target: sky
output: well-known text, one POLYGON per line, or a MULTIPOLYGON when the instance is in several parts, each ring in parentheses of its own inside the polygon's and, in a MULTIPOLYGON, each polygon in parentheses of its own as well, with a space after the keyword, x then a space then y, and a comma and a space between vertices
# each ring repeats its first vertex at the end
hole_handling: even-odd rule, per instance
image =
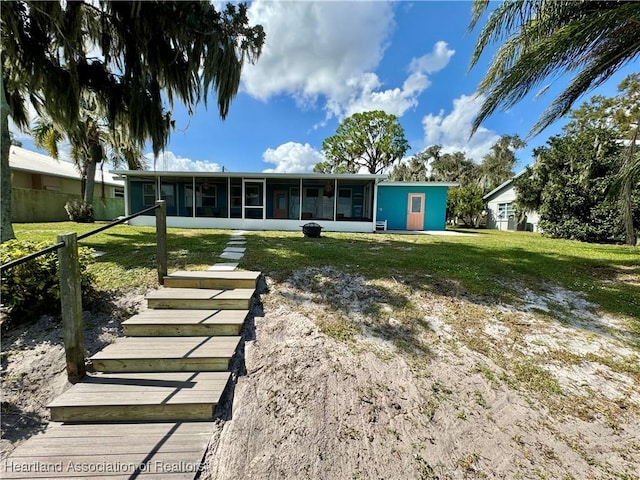
MULTIPOLYGON (((532 149, 543 145, 549 137, 560 132, 565 120, 558 121, 536 137, 528 138, 529 131, 545 108, 568 83, 568 77, 554 78, 540 97, 534 92, 506 112, 497 112, 487 119, 473 137, 469 140, 470 125, 483 99, 476 94, 477 87, 496 48, 490 47, 475 67, 469 72, 469 62, 482 21, 474 32, 468 32, 471 10, 471 1, 351 1, 301 1, 283 2, 259 0, 251 3, 249 10, 250 23, 264 25, 266 41, 261 58, 253 65, 245 65, 238 94, 225 121, 220 120, 214 100, 207 110, 200 104, 191 118, 180 104, 174 105, 173 115, 176 125, 166 149, 155 161, 147 148, 148 169, 171 170, 254 172, 311 172, 315 164, 323 160, 321 148, 324 139, 334 134, 341 121, 354 113, 372 110, 382 110, 397 116, 411 148, 406 154, 407 158, 434 144, 442 144, 445 152, 462 150, 478 164, 501 135, 517 134, 527 141, 527 147, 517 152, 516 173, 532 162, 532 149)), ((617 84, 628 74, 638 70, 636 62, 620 70, 602 86, 586 95, 576 106, 595 94, 615 96, 617 84)), ((26 149, 38 150, 27 135, 16 133, 26 149)))

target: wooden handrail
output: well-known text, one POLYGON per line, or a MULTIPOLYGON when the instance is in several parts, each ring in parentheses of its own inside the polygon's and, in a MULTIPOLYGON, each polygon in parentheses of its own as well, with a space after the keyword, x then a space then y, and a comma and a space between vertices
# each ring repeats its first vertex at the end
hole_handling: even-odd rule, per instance
MULTIPOLYGON (((64 242, 59 242, 46 248, 9 262, 0 266, 0 272, 12 268, 21 264, 39 257, 53 252, 65 246, 64 242)), ((131 219, 159 208, 159 203, 136 213, 112 222, 99 228, 81 235, 76 236, 78 241, 79 241, 93 235, 101 232, 116 225, 123 223, 131 219)))
POLYGON ((84 354, 85 354, 82 316, 81 288, 80 269, 78 251, 78 241, 117 225, 143 214, 156 210, 156 255, 159 284, 163 284, 167 271, 166 210, 166 204, 164 200, 158 200, 155 205, 134 214, 119 219, 85 234, 78 236, 75 232, 59 235, 56 244, 0 266, 0 272, 57 250, 59 265, 60 296, 62 315, 63 334, 68 378, 71 383, 78 383, 86 373, 84 354))

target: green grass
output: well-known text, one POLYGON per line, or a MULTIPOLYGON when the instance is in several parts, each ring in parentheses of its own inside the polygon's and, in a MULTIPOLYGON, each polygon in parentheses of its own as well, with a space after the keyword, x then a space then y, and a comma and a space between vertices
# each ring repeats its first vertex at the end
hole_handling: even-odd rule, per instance
MULTIPOLYGON (((463 237, 418 235, 325 233, 320 239, 306 238, 299 232, 246 232, 248 250, 240 265, 244 268, 260 270, 278 280, 285 280, 299 268, 329 266, 361 276, 368 280, 396 280, 405 288, 425 290, 453 296, 464 294, 488 303, 520 301, 524 287, 541 293, 550 285, 559 285, 570 290, 584 293, 586 299, 599 305, 605 313, 628 318, 631 333, 640 334, 640 249, 636 247, 588 244, 579 242, 549 239, 536 234, 480 230, 476 235, 463 237)), ((113 288, 152 285, 155 280, 155 235, 153 227, 136 227, 121 225, 84 240, 80 243, 107 253, 97 259, 93 270, 99 275, 99 288, 113 288)), ((185 268, 202 269, 216 261, 231 233, 226 230, 168 229, 169 271, 185 268)), ((57 234, 68 231, 83 233, 97 227, 66 222, 43 224, 14 224, 17 238, 54 242, 57 234)))
MULTIPOLYGON (((157 285, 155 246, 155 227, 136 227, 125 225, 119 225, 80 241, 78 245, 90 247, 106 254, 96 258, 95 264, 89 270, 94 274, 98 290, 108 290, 138 287, 152 287, 157 285)), ((169 272, 180 269, 203 269, 215 262, 217 257, 223 250, 231 232, 222 230, 176 229, 168 229, 167 235, 168 263, 169 272)), ((101 224, 78 224, 70 222, 23 224, 13 224, 17 239, 55 243, 58 234, 69 232, 85 233, 98 228, 101 224)))
POLYGON ((626 246, 589 244, 572 241, 549 239, 536 234, 481 230, 473 237, 411 235, 326 233, 319 239, 304 238, 297 232, 262 232, 248 235, 250 246, 244 260, 245 264, 261 270, 278 279, 284 280, 295 270, 302 267, 331 265, 362 276, 369 280, 393 278, 416 287, 451 295, 468 294, 490 302, 516 302, 522 298, 524 287, 540 293, 551 285, 559 285, 570 290, 584 293, 587 300, 597 304, 607 313, 631 318, 633 332, 640 335, 640 248, 626 246), (635 282, 619 281, 619 275, 634 276, 635 282))

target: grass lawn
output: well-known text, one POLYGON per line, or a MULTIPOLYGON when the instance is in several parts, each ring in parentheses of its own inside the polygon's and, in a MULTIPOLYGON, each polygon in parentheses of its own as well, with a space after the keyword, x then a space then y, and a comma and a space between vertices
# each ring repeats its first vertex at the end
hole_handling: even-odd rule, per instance
MULTIPOLYGON (((640 249, 626 246, 589 244, 572 241, 548 239, 536 234, 480 230, 473 236, 450 236, 326 233, 319 239, 304 238, 300 232, 246 232, 248 250, 240 264, 241 268, 261 270, 266 274, 282 281, 302 267, 332 266, 369 279, 395 279, 409 285, 452 295, 465 294, 484 302, 521 302, 526 289, 542 293, 550 286, 561 286, 569 290, 583 293, 585 299, 600 306, 603 313, 626 318, 632 333, 640 334, 640 249)), ((84 240, 80 244, 107 253, 97 258, 93 267, 99 290, 155 285, 155 228, 121 225, 84 240)), ((180 269, 203 269, 217 261, 231 232, 227 230, 168 229, 169 271, 180 269)), ((54 243, 57 234, 69 231, 86 232, 97 226, 66 222, 39 224, 14 224, 17 238, 54 243)))

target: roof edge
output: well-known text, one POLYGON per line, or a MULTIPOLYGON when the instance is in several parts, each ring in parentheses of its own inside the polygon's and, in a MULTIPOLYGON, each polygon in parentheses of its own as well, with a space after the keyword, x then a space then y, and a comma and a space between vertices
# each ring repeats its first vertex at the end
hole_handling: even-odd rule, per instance
POLYGON ((439 186, 456 187, 460 186, 460 182, 450 182, 432 181, 422 182, 386 181, 382 181, 378 186, 439 186))
POLYGON ((512 183, 526 172, 526 169, 520 172, 504 182, 494 189, 488 193, 483 196, 483 200, 487 200, 487 199, 505 188, 510 184, 512 183))

